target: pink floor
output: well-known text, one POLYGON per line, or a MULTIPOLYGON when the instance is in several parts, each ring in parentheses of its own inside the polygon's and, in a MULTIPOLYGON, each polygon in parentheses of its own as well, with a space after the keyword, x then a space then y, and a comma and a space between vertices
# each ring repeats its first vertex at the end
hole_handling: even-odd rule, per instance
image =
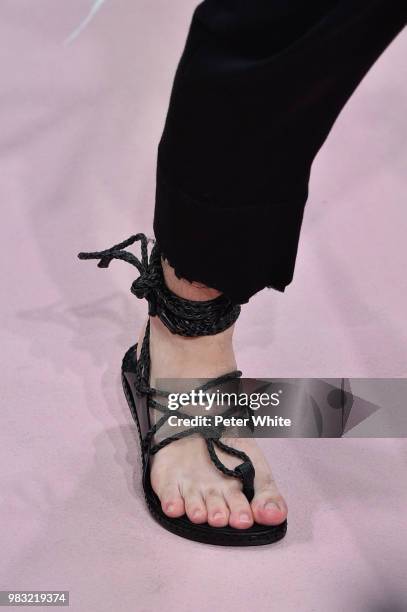
MULTIPOLYGON (((402 439, 293 440, 261 441, 290 506, 288 537, 273 547, 244 550, 210 547, 181 540, 156 526, 145 510, 139 482, 138 443, 119 383, 119 365, 124 350, 135 340, 146 309, 127 291, 134 276, 132 268, 117 264, 106 271, 76 260, 76 252, 107 247, 140 230, 151 234, 156 146, 162 129, 171 82, 195 1, 109 0, 86 30, 68 47, 62 43, 88 11, 89 0, 3 0, 0 10, 1 68, 1 173, 2 229, 1 430, 1 589, 70 589, 72 611, 216 610, 400 612, 407 609, 405 578, 407 543, 405 478, 407 447, 402 439)), ((244 309, 237 337, 239 364, 248 376, 355 377, 402 377, 407 375, 406 206, 406 37, 404 33, 382 56, 343 112, 315 164, 294 282, 284 294, 264 290, 244 309)))

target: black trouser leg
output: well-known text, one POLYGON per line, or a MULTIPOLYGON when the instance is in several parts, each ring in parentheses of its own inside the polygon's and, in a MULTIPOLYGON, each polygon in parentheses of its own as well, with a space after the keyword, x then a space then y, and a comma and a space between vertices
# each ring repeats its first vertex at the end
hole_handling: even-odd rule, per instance
POLYGON ((225 293, 235 302, 244 303, 255 293, 268 285, 282 291, 292 280, 312 161, 323 143, 342 108, 371 66, 407 21, 407 1, 400 0, 206 0, 195 9, 185 48, 176 74, 164 131, 158 149, 157 186, 154 231, 160 246, 179 276, 204 283, 225 293))

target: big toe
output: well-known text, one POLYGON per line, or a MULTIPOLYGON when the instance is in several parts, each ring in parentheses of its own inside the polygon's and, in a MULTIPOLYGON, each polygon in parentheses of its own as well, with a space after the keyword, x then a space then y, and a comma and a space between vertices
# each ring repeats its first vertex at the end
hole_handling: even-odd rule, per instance
POLYGON ((269 525, 277 525, 283 522, 287 516, 287 506, 285 501, 283 498, 274 487, 268 487, 257 492, 256 493, 251 503, 252 512, 255 520, 258 524, 269 525))

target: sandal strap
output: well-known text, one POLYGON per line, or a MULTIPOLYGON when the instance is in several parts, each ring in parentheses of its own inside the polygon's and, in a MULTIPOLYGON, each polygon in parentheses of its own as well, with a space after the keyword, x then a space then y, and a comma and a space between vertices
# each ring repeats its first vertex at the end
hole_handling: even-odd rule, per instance
POLYGON ((234 303, 226 296, 222 294, 215 299, 203 301, 188 300, 178 296, 168 289, 165 283, 161 262, 161 251, 156 241, 148 257, 148 239, 144 234, 140 233, 130 237, 126 240, 103 251, 95 252, 82 252, 78 254, 80 260, 99 259, 98 267, 107 268, 113 259, 118 259, 135 266, 141 275, 132 283, 131 292, 140 299, 144 298, 149 302, 149 316, 158 316, 171 332, 184 336, 193 337, 218 334, 232 325, 237 319, 240 313, 240 305, 234 303), (125 249, 138 241, 141 241, 141 260, 125 249))
POLYGON ((254 498, 254 486, 255 470, 251 460, 247 454, 242 451, 227 445, 219 439, 208 438, 206 441, 210 458, 214 464, 223 474, 240 479, 242 482, 242 489, 249 502, 254 498), (242 460, 242 463, 232 470, 226 467, 220 460, 215 450, 215 445, 225 452, 242 460))
MULTIPOLYGON (((220 439, 226 428, 223 425, 219 426, 191 427, 166 438, 152 446, 153 437, 173 413, 165 406, 159 403, 152 395, 148 395, 147 405, 149 409, 156 409, 163 413, 159 420, 152 426, 145 436, 143 442, 144 450, 153 455, 166 446, 173 442, 195 434, 199 434, 204 437, 210 459, 217 469, 227 476, 237 478, 242 481, 242 489, 248 500, 252 501, 254 494, 254 487, 255 469, 249 457, 245 452, 225 444, 220 439), (229 468, 220 460, 215 447, 234 457, 238 457, 242 462, 233 469, 229 468)), ((211 380, 194 391, 204 390, 210 386, 214 386, 240 376, 240 371, 232 372, 211 380)), ((242 411, 242 406, 231 406, 222 416, 227 417, 242 411)), ((177 410, 178 417, 186 417, 190 416, 177 410)), ((164 397, 168 392, 153 390, 164 397)))

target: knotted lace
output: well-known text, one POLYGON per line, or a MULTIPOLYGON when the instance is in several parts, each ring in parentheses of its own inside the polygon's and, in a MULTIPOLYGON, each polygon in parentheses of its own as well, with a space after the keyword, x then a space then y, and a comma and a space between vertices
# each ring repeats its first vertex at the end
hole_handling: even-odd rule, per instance
POLYGON ((129 263, 138 269, 140 276, 132 283, 131 292, 139 298, 146 298, 149 305, 149 315, 158 316, 171 332, 184 336, 192 337, 217 334, 231 326, 236 320, 240 313, 240 306, 231 302, 225 295, 221 295, 214 299, 205 301, 187 300, 176 295, 167 288, 164 279, 161 262, 161 252, 156 241, 148 258, 148 240, 144 234, 139 233, 118 244, 99 252, 81 252, 78 256, 81 260, 99 259, 98 267, 107 268, 113 259, 118 259, 129 263), (125 249, 138 241, 141 241, 141 260, 125 249))

